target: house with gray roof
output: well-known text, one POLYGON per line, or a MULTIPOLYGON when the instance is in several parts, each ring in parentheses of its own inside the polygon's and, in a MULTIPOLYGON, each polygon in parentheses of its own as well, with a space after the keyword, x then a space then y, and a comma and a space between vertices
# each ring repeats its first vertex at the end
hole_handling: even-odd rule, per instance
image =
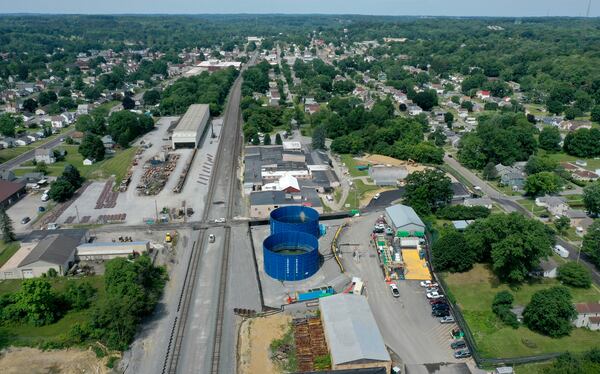
POLYGON ((502 184, 510 187, 516 190, 522 190, 525 184, 525 174, 523 171, 523 169, 515 166, 505 166, 501 164, 496 165, 496 170, 502 184))
POLYGON ((0 279, 22 279, 40 277, 48 273, 49 269, 54 269, 58 275, 65 275, 75 261, 75 254, 80 241, 70 236, 58 234, 51 234, 46 236, 38 242, 24 243, 21 247, 0 269, 0 279))
POLYGON ((368 302, 364 296, 351 294, 338 294, 318 300, 326 340, 330 353, 332 370, 339 370, 362 369, 384 367, 389 374, 391 367, 391 359, 368 302))

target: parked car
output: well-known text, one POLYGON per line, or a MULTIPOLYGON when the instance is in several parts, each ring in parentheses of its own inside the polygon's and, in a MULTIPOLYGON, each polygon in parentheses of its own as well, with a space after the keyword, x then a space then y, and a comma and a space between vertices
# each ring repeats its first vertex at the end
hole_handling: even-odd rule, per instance
POLYGON ((448 310, 434 310, 436 311, 432 311, 432 316, 437 317, 445 317, 450 315, 450 311, 448 310))
POLYGON ((209 241, 210 243, 214 243, 215 241, 215 236, 214 234, 210 234, 209 237, 209 241))
POLYGON ((398 288, 396 284, 392 283, 391 285, 390 283, 390 288, 393 296, 397 298, 401 295, 400 294, 398 288))
POLYGON ((437 287, 438 285, 438 284, 433 282, 429 280, 425 280, 427 281, 421 281, 420 284, 421 287, 437 287))
POLYGON ((46 208, 42 206, 39 206, 38 208, 38 212, 45 212, 46 208))
POLYGON ((426 296, 429 299, 437 299, 445 297, 437 292, 429 292, 431 293, 427 293, 426 296))
POLYGON ((471 357, 471 352, 467 349, 463 349, 459 350, 454 353, 454 357, 457 359, 462 358, 466 358, 471 357))
POLYGON ((443 324, 454 323, 455 321, 455 320, 453 316, 450 315, 445 317, 440 318, 439 322, 443 324))
POLYGON ((439 310, 449 310, 450 308, 448 304, 443 303, 441 304, 436 304, 432 305, 432 311, 439 310))
POLYGON ((26 224, 31 221, 30 217, 25 217, 21 220, 21 224, 26 224))
POLYGON ((453 349, 459 349, 466 348, 467 346, 466 342, 463 340, 458 340, 460 341, 452 342, 450 346, 453 349))
POLYGON ((379 199, 381 195, 382 194, 378 193, 374 195, 373 198, 375 200, 379 199))
POLYGON ((44 193, 41 197, 41 201, 45 202, 49 200, 49 195, 46 193, 44 193))
POLYGON ((446 300, 443 298, 439 298, 435 299, 429 299, 429 301, 430 305, 441 304, 447 304, 446 300))
POLYGON ((428 293, 437 292, 440 290, 436 287, 429 287, 425 289, 427 290, 425 291, 428 293))
POLYGON ((218 218, 213 221, 216 223, 225 223, 226 221, 226 219, 224 218, 218 218))

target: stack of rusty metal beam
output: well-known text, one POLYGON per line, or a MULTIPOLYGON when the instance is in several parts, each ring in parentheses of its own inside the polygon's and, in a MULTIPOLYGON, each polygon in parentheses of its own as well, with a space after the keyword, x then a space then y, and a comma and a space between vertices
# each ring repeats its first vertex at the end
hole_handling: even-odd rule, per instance
POLYGON ((315 371, 314 362, 316 357, 328 355, 328 350, 324 334, 324 330, 320 318, 316 317, 295 319, 293 321, 296 350, 296 355, 299 371, 315 371))

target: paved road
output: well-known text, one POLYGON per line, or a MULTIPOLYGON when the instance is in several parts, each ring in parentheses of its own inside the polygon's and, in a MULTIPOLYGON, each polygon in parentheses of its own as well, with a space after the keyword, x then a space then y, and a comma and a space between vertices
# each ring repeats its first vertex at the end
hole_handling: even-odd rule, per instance
MULTIPOLYGON (((464 177, 468 181, 472 184, 480 187, 482 191, 486 194, 503 209, 508 212, 520 212, 530 217, 537 218, 528 210, 516 202, 516 198, 501 193, 490 186, 484 181, 472 172, 463 166, 456 160, 445 155, 444 161, 453 169, 464 177)), ((591 263, 589 258, 585 253, 581 253, 579 261, 590 270, 595 283, 600 284, 600 273, 596 267, 591 263)), ((577 260, 578 254, 580 247, 574 245, 559 237, 556 237, 557 243, 569 250, 569 259, 577 260)))
POLYGON ((16 167, 22 163, 33 159, 35 154, 35 150, 40 148, 49 149, 53 148, 59 144, 61 144, 61 139, 69 136, 75 131, 75 127, 62 134, 56 138, 46 143, 24 153, 0 165, 0 170, 8 170, 16 167))

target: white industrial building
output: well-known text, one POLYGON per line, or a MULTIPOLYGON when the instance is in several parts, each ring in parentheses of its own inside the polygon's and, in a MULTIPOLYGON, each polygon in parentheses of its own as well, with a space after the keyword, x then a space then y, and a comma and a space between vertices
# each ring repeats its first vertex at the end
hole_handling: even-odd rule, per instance
POLYGON ((367 300, 364 296, 351 294, 339 294, 320 299, 319 306, 323 323, 325 337, 330 353, 332 370, 344 370, 378 368, 385 368, 386 374, 391 372, 391 358, 388 352, 367 300))
POLYGON ((425 233, 425 225, 418 215, 416 213, 413 208, 401 204, 397 204, 387 208, 386 207, 385 214, 387 222, 391 224, 396 232, 406 232, 410 234, 421 233, 425 233))
POLYGON ((47 274, 50 269, 54 269, 59 275, 64 275, 74 263, 76 248, 80 241, 65 235, 53 234, 47 236, 38 242, 28 243, 24 243, 20 248, 0 269, 0 279, 19 279, 40 277, 44 274, 47 274))
POLYGON ((207 127, 210 116, 210 109, 208 104, 193 104, 188 109, 179 122, 173 131, 172 138, 172 145, 173 149, 182 148, 195 148, 199 147, 201 138, 207 127))
POLYGON ((149 251, 149 241, 137 241, 135 242, 97 242, 81 244, 77 248, 76 258, 81 261, 108 260, 119 257, 127 257, 131 255, 140 255, 149 251))

